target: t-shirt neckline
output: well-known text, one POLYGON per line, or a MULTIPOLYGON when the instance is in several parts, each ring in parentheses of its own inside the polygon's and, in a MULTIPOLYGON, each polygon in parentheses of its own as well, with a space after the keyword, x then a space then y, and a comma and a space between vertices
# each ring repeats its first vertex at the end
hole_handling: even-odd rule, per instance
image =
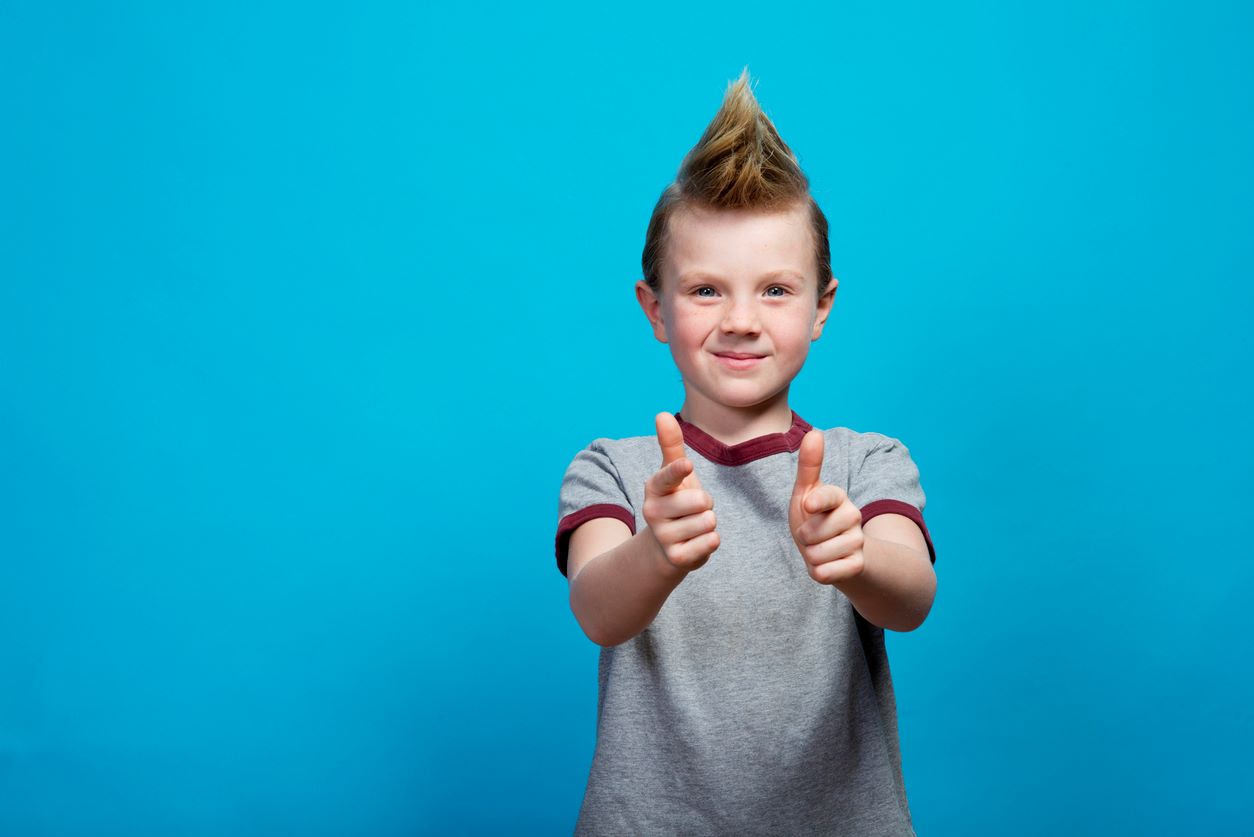
POLYGON ((790 411, 792 416, 792 425, 788 431, 764 434, 731 446, 725 444, 680 416, 678 411, 673 413, 681 428, 685 443, 707 459, 720 465, 737 466, 777 453, 798 451, 803 436, 813 427, 794 411, 790 411))

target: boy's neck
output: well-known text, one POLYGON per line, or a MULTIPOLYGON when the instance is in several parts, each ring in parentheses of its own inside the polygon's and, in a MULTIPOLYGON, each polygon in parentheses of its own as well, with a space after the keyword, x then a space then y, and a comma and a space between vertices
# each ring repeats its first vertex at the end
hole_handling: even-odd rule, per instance
POLYGON ((787 390, 771 401, 749 407, 731 407, 688 397, 679 412, 685 421, 696 426, 723 444, 731 446, 772 433, 786 433, 792 428, 792 411, 787 400, 787 390))

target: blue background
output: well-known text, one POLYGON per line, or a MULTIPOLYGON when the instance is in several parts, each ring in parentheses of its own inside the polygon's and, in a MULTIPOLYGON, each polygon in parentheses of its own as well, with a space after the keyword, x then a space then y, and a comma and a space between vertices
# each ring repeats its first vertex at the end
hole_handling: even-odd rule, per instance
POLYGON ((883 432, 905 441, 920 468, 937 552, 938 599, 919 631, 889 635, 910 804, 920 835, 1227 833, 1251 818, 1252 684, 1248 619, 1251 484, 1250 317, 1254 295, 1254 17, 1238 3, 1067 3, 1011 10, 1000 4, 845 4, 796 10, 750 4, 513 7, 234 5, 5 3, 0 26, 0 832, 16 834, 259 834, 570 833, 595 743, 597 648, 579 631, 552 554, 560 476, 590 439, 650 433, 655 412, 679 409, 683 391, 666 347, 652 339, 632 292, 651 206, 746 63, 761 103, 798 155, 831 222, 837 307, 792 391, 792 407, 814 424, 883 432))

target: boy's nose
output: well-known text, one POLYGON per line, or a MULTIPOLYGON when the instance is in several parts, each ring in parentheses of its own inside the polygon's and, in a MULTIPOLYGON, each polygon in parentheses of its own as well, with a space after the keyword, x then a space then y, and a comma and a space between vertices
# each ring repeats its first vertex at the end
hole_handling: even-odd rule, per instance
POLYGON ((722 323, 723 330, 727 332, 755 332, 759 330, 759 326, 756 309, 751 304, 733 304, 728 307, 722 323))

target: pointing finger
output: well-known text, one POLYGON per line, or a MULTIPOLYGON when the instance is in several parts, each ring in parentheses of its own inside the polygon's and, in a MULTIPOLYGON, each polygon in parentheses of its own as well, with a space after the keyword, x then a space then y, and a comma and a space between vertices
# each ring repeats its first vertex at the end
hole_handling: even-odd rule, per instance
POLYGON ((838 508, 844 501, 846 497, 844 490, 834 485, 820 485, 817 489, 811 490, 804 499, 804 508, 808 513, 813 514, 838 508))
POLYGON ((648 484, 655 494, 668 494, 679 488, 684 481, 686 476, 692 471, 692 462, 684 457, 664 466, 651 477, 648 484))

